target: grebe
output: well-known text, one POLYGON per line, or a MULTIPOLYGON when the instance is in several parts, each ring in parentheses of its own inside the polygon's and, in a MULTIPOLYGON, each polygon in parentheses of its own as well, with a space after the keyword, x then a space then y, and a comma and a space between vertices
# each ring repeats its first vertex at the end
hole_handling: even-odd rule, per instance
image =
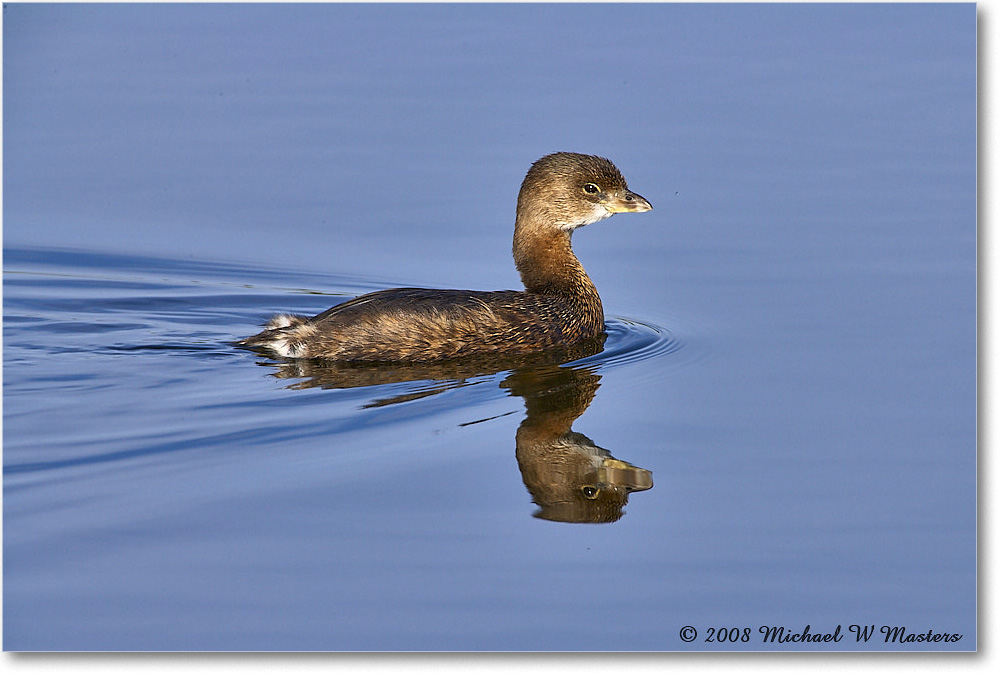
POLYGON ((315 358, 359 363, 398 362, 429 362, 498 352, 512 356, 568 347, 603 334, 606 327, 599 293, 570 247, 573 230, 623 212, 645 212, 652 208, 648 200, 629 190, 623 175, 608 158, 559 151, 538 159, 528 171, 518 195, 513 244, 514 261, 526 290, 482 291, 405 288, 377 291, 337 305, 313 317, 282 314, 275 316, 262 332, 236 343, 242 347, 262 350, 284 358, 315 358))

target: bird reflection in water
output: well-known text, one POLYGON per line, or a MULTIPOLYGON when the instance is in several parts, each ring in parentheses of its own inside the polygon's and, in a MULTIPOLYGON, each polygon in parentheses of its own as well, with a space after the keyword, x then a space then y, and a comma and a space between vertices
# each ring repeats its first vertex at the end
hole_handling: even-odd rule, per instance
POLYGON ((630 493, 650 489, 653 485, 651 472, 615 458, 585 435, 572 431, 572 425, 589 407, 599 386, 600 376, 587 367, 559 365, 603 351, 603 336, 560 352, 510 358, 501 356, 417 365, 354 365, 331 361, 298 359, 262 361, 261 365, 275 367, 274 377, 298 379, 289 388, 348 388, 406 382, 426 382, 417 390, 372 401, 364 407, 380 407, 419 399, 469 384, 469 379, 510 371, 498 386, 524 399, 526 414, 516 433, 516 457, 524 483, 538 509, 533 516, 551 521, 581 523, 609 523, 621 519, 630 493))
POLYGON ((653 486, 651 472, 615 458, 585 435, 572 431, 572 424, 589 406, 599 386, 600 376, 587 369, 562 366, 516 369, 501 385, 524 399, 527 414, 516 432, 516 456, 523 480, 534 501, 540 508, 534 515, 539 518, 562 522, 614 522, 621 518, 630 493, 649 489, 653 486))

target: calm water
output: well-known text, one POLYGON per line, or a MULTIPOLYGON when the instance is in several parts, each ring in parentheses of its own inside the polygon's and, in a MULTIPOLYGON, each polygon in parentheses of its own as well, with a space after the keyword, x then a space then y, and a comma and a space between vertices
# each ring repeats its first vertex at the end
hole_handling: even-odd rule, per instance
POLYGON ((600 6, 49 6, 8 4, 4 10, 4 284, 3 288, 4 648, 8 650, 703 650, 752 649, 971 650, 976 648, 976 22, 975 6, 600 6), (603 350, 554 362, 481 364, 463 369, 342 370, 268 360, 231 346, 277 310, 313 313, 362 292, 399 285, 493 289, 519 285, 509 253, 516 190, 531 160, 558 149, 612 157, 654 212, 619 216, 577 232, 574 247, 602 293, 610 327, 603 350), (837 643, 765 643, 762 627, 802 633, 841 633, 837 643), (961 637, 954 642, 886 642, 882 626, 961 637), (874 628, 870 641, 857 641, 850 625, 874 628), (600 484, 596 499, 581 498, 581 486, 600 484), (736 642, 705 641, 722 627, 736 642))

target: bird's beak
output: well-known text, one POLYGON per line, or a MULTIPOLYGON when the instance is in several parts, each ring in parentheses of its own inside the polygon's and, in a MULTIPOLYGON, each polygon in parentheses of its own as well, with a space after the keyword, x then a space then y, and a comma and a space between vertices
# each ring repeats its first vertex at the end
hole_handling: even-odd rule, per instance
POLYGON ((642 212, 652 210, 651 204, 643 197, 631 191, 624 190, 614 196, 605 207, 610 213, 642 212))

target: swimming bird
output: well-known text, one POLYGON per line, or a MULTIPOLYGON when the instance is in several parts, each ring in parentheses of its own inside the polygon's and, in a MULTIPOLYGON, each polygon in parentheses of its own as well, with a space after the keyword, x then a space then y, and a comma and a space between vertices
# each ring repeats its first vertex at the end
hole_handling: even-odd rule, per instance
POLYGON ((286 358, 328 359, 348 363, 421 363, 498 353, 513 356, 570 347, 605 333, 603 307, 596 288, 571 248, 571 236, 576 229, 620 213, 650 211, 651 203, 628 188, 625 178, 609 159, 585 154, 558 152, 541 157, 529 168, 518 194, 513 242, 513 257, 525 290, 486 291, 403 288, 378 291, 352 299, 311 317, 281 313, 270 320, 263 331, 236 344, 286 358))

